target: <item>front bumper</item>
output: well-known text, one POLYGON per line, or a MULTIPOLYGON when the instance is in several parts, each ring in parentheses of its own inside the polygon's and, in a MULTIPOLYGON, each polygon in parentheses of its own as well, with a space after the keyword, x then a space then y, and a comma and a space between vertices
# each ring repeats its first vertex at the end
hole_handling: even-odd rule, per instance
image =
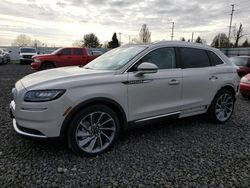
POLYGON ((19 134, 30 137, 39 138, 51 138, 60 137, 60 132, 61 128, 64 118, 62 115, 64 113, 59 110, 55 110, 54 108, 46 108, 48 109, 35 107, 25 108, 20 108, 18 105, 17 107, 14 101, 11 101, 10 106, 10 115, 13 119, 13 127, 15 131, 19 134))
POLYGON ((250 84, 244 83, 240 83, 240 92, 246 95, 249 95, 250 97, 250 84))
POLYGON ((34 70, 40 70, 41 66, 41 62, 32 62, 31 64, 31 68, 34 70))
POLYGON ((13 117, 13 127, 16 132, 21 135, 30 137, 39 138, 47 138, 46 136, 41 134, 41 133, 39 134, 33 133, 31 132, 35 132, 39 133, 39 131, 34 130, 30 129, 26 129, 22 128, 19 126, 18 125, 15 119, 13 117))

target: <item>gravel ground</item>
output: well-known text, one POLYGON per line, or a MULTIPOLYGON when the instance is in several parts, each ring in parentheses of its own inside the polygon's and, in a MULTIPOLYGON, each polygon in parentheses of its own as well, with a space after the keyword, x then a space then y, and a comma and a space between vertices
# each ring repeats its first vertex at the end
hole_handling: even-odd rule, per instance
POLYGON ((149 125, 128 131, 122 134, 119 141, 112 150, 105 154, 94 158, 87 158, 77 156, 73 153, 62 143, 45 143, 37 142, 23 138, 13 131, 8 107, 10 100, 9 94, 15 82, 22 77, 32 72, 28 65, 9 65, 0 66, 0 163, 0 187, 101 187, 197 187, 250 187, 250 115, 250 101, 239 96, 237 102, 234 115, 225 125, 215 125, 207 122, 203 116, 188 118, 180 120, 173 120, 156 124, 149 125))

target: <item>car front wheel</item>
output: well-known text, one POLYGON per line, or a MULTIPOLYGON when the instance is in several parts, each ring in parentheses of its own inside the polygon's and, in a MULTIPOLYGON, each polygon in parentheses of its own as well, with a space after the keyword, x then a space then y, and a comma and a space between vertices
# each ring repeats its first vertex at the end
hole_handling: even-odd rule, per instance
POLYGON ((224 89, 221 89, 216 95, 209 109, 208 113, 213 122, 218 123, 224 123, 228 120, 229 120, 233 113, 234 108, 235 98, 233 94, 229 91, 224 89))
POLYGON ((101 154, 105 152, 113 146, 116 139, 118 138, 120 129, 120 124, 118 118, 116 114, 113 110, 106 106, 102 105, 94 105, 83 109, 76 115, 71 124, 69 128, 68 135, 68 141, 69 145, 74 152, 81 155, 90 156, 95 156, 101 154))

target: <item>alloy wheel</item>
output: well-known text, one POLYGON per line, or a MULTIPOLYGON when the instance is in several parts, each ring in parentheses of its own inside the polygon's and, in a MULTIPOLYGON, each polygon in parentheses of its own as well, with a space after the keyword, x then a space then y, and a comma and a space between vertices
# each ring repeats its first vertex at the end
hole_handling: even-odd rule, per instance
POLYGON ((79 148, 85 152, 90 153, 97 153, 102 151, 106 149, 113 141, 115 137, 116 129, 115 121, 114 120, 108 113, 100 111, 96 111, 98 112, 93 112, 88 114, 83 118, 80 121, 76 129, 75 136, 76 142, 79 148))
POLYGON ((229 93, 225 93, 221 95, 218 99, 215 106, 215 114, 218 120, 222 122, 223 122, 230 118, 231 115, 233 111, 234 104, 234 100, 231 95, 227 94, 229 93))

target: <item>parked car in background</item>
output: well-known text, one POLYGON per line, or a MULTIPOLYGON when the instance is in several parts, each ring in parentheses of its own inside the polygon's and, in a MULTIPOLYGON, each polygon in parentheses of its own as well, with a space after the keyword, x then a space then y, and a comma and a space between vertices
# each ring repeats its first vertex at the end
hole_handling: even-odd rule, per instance
POLYGON ((30 63, 29 64, 32 62, 32 56, 36 55, 38 54, 36 48, 28 47, 21 47, 19 50, 20 59, 18 60, 20 60, 20 64, 30 63))
POLYGON ((44 70, 58 67, 71 66, 81 65, 85 65, 97 57, 99 55, 90 55, 87 48, 74 47, 70 47, 68 48, 61 48, 56 50, 50 54, 37 55, 32 58, 32 62, 33 61, 31 65, 32 69, 37 70, 44 70))
POLYGON ((103 54, 103 52, 101 51, 93 51, 92 50, 91 55, 94 55, 99 56, 103 54))
POLYGON ((237 56, 229 58, 231 62, 232 62, 237 66, 239 67, 238 72, 239 76, 242 77, 250 73, 250 56, 237 56))
MULTIPOLYGON (((181 118, 206 113, 214 123, 225 123, 233 113, 236 96, 239 91, 239 77, 237 73, 237 69, 221 51, 207 46, 198 44, 181 42, 160 42, 155 44, 118 47, 106 53, 84 66, 66 67, 43 71, 26 76, 16 83, 12 91, 13 99, 10 105, 10 109, 14 130, 21 135, 43 139, 55 137, 66 138, 71 149, 81 155, 93 156, 103 153, 112 147, 119 136, 120 131, 135 125, 140 125, 146 122, 172 117, 181 118)), ((59 50, 54 54, 60 57, 64 53, 59 50)), ((68 54, 72 51, 74 52, 74 48, 67 48, 68 54)))
POLYGON ((2 48, 3 52, 4 51, 7 61, 8 64, 11 60, 10 55, 10 53, 13 51, 10 51, 6 48, 2 48))
POLYGON ((250 98, 250 74, 249 74, 245 75, 245 76, 241 78, 240 85, 240 91, 243 97, 248 98, 250 98))
POLYGON ((8 51, 7 53, 4 49, 0 48, 0 64, 6 64, 10 62, 10 56, 8 51))

